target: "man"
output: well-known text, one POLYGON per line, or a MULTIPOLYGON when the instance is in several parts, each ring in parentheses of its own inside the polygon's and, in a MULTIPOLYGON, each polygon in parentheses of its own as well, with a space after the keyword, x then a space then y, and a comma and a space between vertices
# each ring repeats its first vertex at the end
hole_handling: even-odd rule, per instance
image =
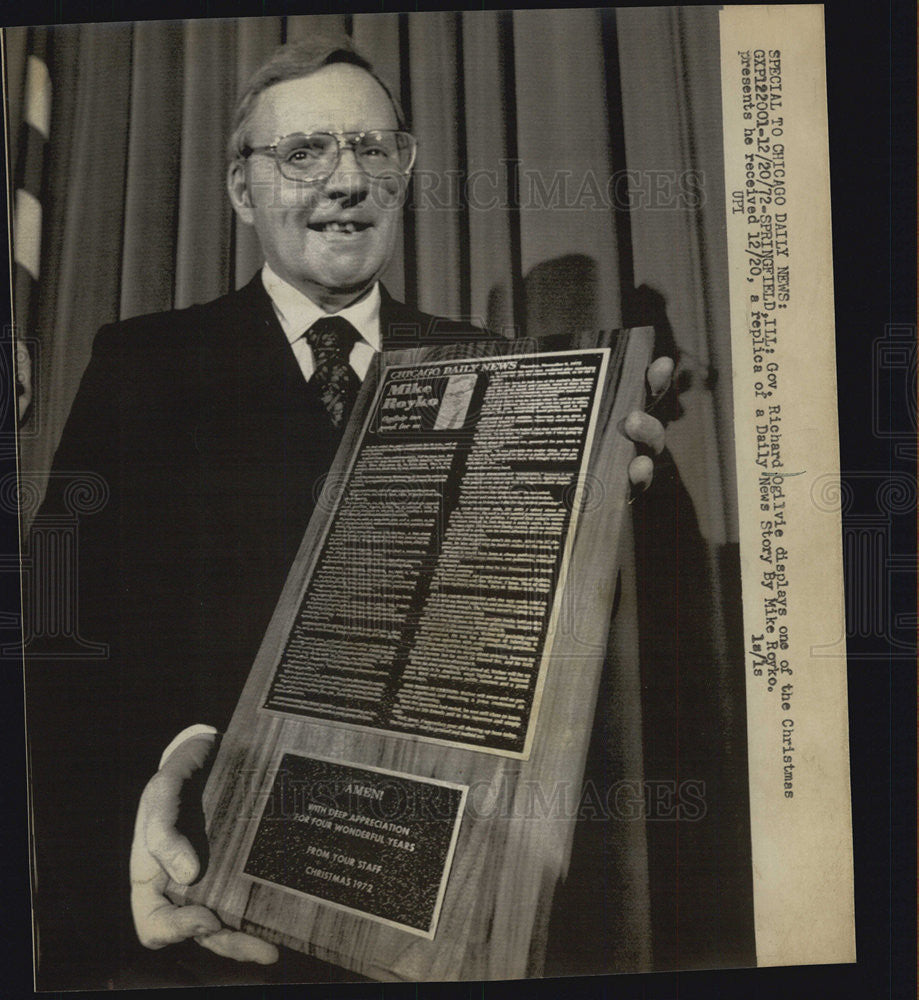
MULTIPOLYGON (((167 875, 189 883, 201 867, 191 843, 178 833, 181 792, 206 762, 217 729, 226 727, 334 456, 355 392, 376 351, 400 338, 421 342, 436 330, 438 339, 485 336, 468 325, 427 316, 393 300, 377 281, 391 256, 415 150, 396 100, 345 37, 281 48, 253 78, 239 104, 231 144, 227 187, 236 215, 257 232, 267 263, 245 288, 204 306, 126 321, 101 330, 55 458, 56 471, 93 470, 110 485, 110 501, 80 535, 80 614, 87 634, 110 643, 107 663, 77 672, 54 664, 32 664, 29 677, 29 721, 32 743, 34 816, 38 855, 36 897, 45 986, 97 985, 136 959, 125 901, 129 839, 133 917, 140 940, 148 949, 193 939, 210 951, 241 961, 273 962, 277 949, 255 938, 226 929, 203 907, 173 907, 163 895, 167 875), (134 806, 164 747, 159 772, 145 790, 133 832, 134 806), (191 723, 205 723, 175 739, 191 723)), ((629 435, 659 452, 664 432, 653 418, 634 413, 628 422, 629 435)), ((634 481, 648 484, 651 460, 644 455, 629 470, 634 481)), ((670 380, 666 362, 650 374, 658 391, 670 380)), ((53 513, 62 498, 52 488, 42 510, 53 513)))

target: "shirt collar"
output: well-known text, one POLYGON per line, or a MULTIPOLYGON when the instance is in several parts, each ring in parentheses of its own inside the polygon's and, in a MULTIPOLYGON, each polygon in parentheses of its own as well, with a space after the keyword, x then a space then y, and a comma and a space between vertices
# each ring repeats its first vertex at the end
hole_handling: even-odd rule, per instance
MULTIPOLYGON (((266 262, 262 269, 262 282, 271 300, 287 340, 292 344, 297 340, 320 318, 330 315, 305 295, 276 274, 266 262)), ((381 347, 380 320, 381 291, 377 281, 367 294, 357 301, 334 314, 348 320, 362 337, 376 352, 381 347)))

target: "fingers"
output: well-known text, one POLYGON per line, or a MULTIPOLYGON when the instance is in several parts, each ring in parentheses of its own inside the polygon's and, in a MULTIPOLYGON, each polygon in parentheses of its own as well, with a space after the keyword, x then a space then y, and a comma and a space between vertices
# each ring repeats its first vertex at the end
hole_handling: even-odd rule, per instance
POLYGON ((142 843, 153 860, 177 883, 187 885, 194 881, 201 869, 197 855, 187 838, 175 829, 180 803, 181 779, 164 768, 149 782, 142 795, 139 816, 142 820, 142 843))
POLYGON ((183 784, 204 766, 215 745, 215 737, 202 735, 188 740, 175 749, 147 785, 140 799, 130 857, 131 908, 138 939, 146 948, 157 949, 192 938, 213 952, 236 960, 270 964, 278 960, 277 947, 250 935, 224 928, 216 915, 202 905, 174 906, 164 894, 169 880, 188 885, 199 875, 199 859, 189 840, 176 830, 183 784))
POLYGON ((176 830, 183 784, 203 767, 214 747, 215 736, 202 735, 186 741, 173 751, 161 769, 148 783, 142 795, 135 830, 135 847, 143 848, 136 851, 132 848, 132 878, 145 881, 153 877, 161 867, 176 883, 187 885, 194 881, 200 872, 200 864, 197 854, 188 839, 176 830))
POLYGON ((132 910, 138 938, 143 946, 155 950, 193 938, 202 946, 222 956, 242 962, 249 961, 264 965, 275 963, 279 953, 275 946, 245 933, 224 928, 215 914, 201 905, 175 906, 149 886, 137 886, 132 893, 132 910))
POLYGON ((670 385, 674 370, 674 360, 669 357, 659 357, 647 368, 647 379, 652 395, 656 397, 666 392, 670 385))
POLYGON ((130 856, 131 908, 138 939, 145 947, 157 949, 189 938, 218 931, 222 927, 216 916, 202 906, 175 907, 164 894, 169 877, 186 885, 196 877, 199 867, 197 858, 188 841, 173 828, 178 809, 179 780, 159 772, 146 786, 140 801, 130 856))
POLYGON ((218 954, 239 961, 250 961, 265 965, 278 961, 278 952, 275 946, 247 934, 223 928, 218 917, 204 906, 197 905, 175 906, 162 894, 166 883, 165 873, 161 872, 159 877, 147 882, 132 884, 131 905, 137 937, 143 946, 155 950, 192 938, 201 945, 218 954))
POLYGON ((264 965, 272 964, 278 960, 279 954, 277 949, 274 945, 248 934, 224 928, 215 933, 195 938, 200 945, 222 956, 242 962, 249 961, 264 965))
POLYGON ((16 374, 18 398, 18 415, 21 420, 28 409, 32 399, 32 368, 31 359, 27 347, 17 339, 15 344, 16 352, 16 374))
POLYGON ((196 855, 188 841, 174 827, 179 808, 179 796, 182 782, 179 776, 163 769, 148 782, 140 799, 130 856, 131 909, 138 938, 145 947, 157 949, 189 938, 217 931, 221 928, 220 920, 203 906, 178 907, 173 905, 164 894, 169 878, 184 884, 190 883, 197 875, 200 866, 196 855))
POLYGON ((138 938, 143 946, 155 950, 189 939, 220 932, 222 926, 216 915, 206 908, 198 905, 180 906, 173 905, 149 885, 132 888, 132 913, 138 938))
POLYGON ((631 440, 648 448, 655 454, 660 454, 665 445, 666 437, 664 428, 660 421, 643 411, 635 410, 628 415, 623 426, 624 432, 631 440))
MULTIPOLYGON (((634 410, 628 415, 623 424, 623 432, 635 443, 646 448, 654 455, 658 455, 663 451, 666 444, 666 433, 663 424, 650 414, 640 410, 634 410)), ((674 360, 669 357, 660 357, 648 367, 646 375, 652 398, 656 400, 669 390, 674 370, 674 360)), ((628 472, 630 483, 636 491, 646 490, 653 480, 654 462, 648 455, 639 455, 630 462, 628 472)))
POLYGON ((633 488, 640 492, 645 490, 650 486, 653 479, 653 474, 654 468, 652 460, 648 455, 638 456, 631 461, 628 470, 629 479, 633 488))
POLYGON ((147 847, 149 852, 173 881, 181 885, 188 885, 195 881, 200 871, 200 865, 196 854, 189 841, 172 827, 151 818, 147 828, 147 847))

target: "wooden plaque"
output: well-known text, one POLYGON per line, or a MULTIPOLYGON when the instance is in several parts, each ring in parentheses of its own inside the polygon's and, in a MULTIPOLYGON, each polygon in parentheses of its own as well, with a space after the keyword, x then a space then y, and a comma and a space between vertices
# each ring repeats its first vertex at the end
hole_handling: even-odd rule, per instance
POLYGON ((169 887, 174 901, 202 903, 227 923, 373 978, 421 981, 517 978, 541 974, 551 900, 569 859, 575 818, 554 807, 560 789, 580 789, 616 586, 620 530, 629 495, 627 467, 634 448, 620 428, 627 413, 642 406, 654 331, 643 328, 538 343, 510 341, 387 352, 367 374, 339 452, 214 765, 204 796, 211 856, 205 876, 192 887, 169 887), (511 477, 517 501, 500 485, 511 477), (417 544, 429 526, 430 545, 417 544), (347 585, 335 573, 347 565, 347 585))

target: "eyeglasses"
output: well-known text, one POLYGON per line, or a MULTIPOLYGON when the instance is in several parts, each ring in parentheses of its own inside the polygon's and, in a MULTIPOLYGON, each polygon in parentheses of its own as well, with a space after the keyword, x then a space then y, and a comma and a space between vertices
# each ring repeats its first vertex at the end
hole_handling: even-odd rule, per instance
POLYGON ((375 179, 408 175, 415 160, 417 145, 415 138, 406 131, 377 130, 364 132, 293 134, 278 138, 271 145, 243 148, 240 153, 245 159, 257 152, 274 157, 281 174, 287 179, 308 183, 319 183, 331 176, 338 167, 342 150, 348 148, 352 150, 358 165, 365 174, 375 179))

